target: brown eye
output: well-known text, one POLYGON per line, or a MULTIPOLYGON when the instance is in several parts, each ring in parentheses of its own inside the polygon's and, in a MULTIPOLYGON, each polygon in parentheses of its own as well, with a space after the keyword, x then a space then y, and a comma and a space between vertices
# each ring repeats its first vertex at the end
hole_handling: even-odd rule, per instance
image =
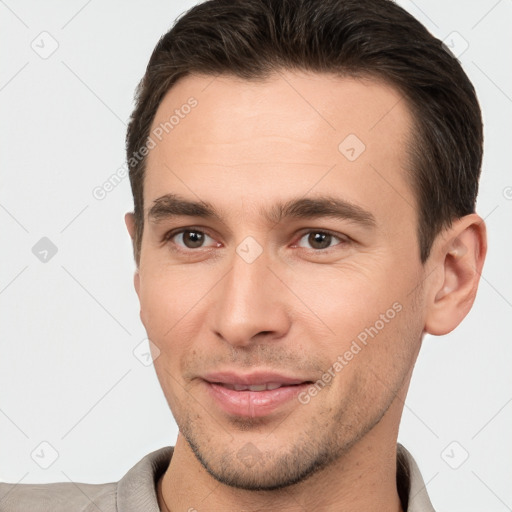
POLYGON ((187 248, 195 248, 200 247, 203 243, 205 234, 197 231, 185 231, 182 235, 183 242, 187 248))
POLYGON ((336 236, 327 232, 321 231, 311 231, 303 235, 300 240, 298 246, 306 248, 311 248, 317 250, 322 250, 326 249, 338 244, 332 244, 333 241, 342 243, 345 241, 340 237, 336 236), (304 243, 304 239, 307 245, 303 245, 304 243))
POLYGON ((199 230, 191 229, 186 230, 181 230, 181 231, 172 233, 166 236, 166 239, 176 244, 179 248, 186 249, 195 249, 202 248, 207 240, 207 238, 211 240, 210 244, 215 241, 205 233, 199 230))
POLYGON ((324 233, 310 233, 308 237, 308 241, 314 249, 324 249, 330 246, 330 244, 332 237, 331 235, 324 233))

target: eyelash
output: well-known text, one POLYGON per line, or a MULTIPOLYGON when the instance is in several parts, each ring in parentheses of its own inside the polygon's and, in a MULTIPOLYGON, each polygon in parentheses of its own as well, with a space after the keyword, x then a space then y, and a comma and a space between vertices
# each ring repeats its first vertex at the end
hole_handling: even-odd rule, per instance
MULTIPOLYGON (((298 247, 301 249, 313 252, 319 254, 325 254, 336 248, 337 245, 345 245, 351 241, 349 236, 337 234, 328 230, 316 229, 308 229, 310 230, 303 231, 297 243, 304 238, 303 237, 312 233, 327 235, 339 240, 340 243, 324 249, 309 249, 302 247, 298 247)), ((208 233, 201 229, 193 227, 189 227, 170 231, 164 235, 162 242, 172 242, 172 239, 176 236, 188 232, 200 233, 214 239, 208 233)), ((215 248, 213 247, 199 247, 195 249, 187 248, 183 248, 177 245, 173 242, 172 250, 186 254, 189 254, 200 250, 215 248)))

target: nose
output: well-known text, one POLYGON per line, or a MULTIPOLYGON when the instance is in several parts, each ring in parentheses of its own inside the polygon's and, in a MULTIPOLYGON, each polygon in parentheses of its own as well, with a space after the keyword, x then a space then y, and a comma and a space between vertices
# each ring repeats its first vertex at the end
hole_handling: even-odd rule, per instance
POLYGON ((289 308, 286 307, 286 300, 290 298, 283 284, 270 267, 269 262, 264 253, 250 264, 237 254, 234 254, 232 267, 216 288, 216 293, 212 306, 214 310, 211 319, 213 323, 212 328, 217 336, 232 346, 241 347, 249 346, 257 341, 277 339, 285 335, 290 327, 289 308))

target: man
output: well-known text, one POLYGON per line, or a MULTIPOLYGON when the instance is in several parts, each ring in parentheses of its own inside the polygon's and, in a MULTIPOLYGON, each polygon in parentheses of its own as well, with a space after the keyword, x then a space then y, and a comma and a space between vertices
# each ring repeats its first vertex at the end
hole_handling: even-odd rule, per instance
POLYGON ((137 102, 127 134, 127 155, 135 207, 125 218, 138 268, 134 279, 159 381, 180 430, 176 444, 148 455, 117 483, 90 485, 65 483, 0 487, 4 510, 37 510, 168 511, 433 511, 417 464, 405 448, 397 444, 398 428, 406 394, 424 334, 445 335, 461 322, 473 304, 486 252, 485 224, 475 211, 482 154, 482 122, 474 90, 456 59, 412 17, 390 1, 298 0, 213 0, 191 8, 157 44, 137 92, 137 102))

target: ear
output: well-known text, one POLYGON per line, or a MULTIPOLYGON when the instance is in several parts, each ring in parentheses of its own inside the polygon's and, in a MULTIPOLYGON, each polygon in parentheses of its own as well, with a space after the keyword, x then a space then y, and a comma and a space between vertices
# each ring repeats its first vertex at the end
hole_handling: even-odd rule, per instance
MULTIPOLYGON (((134 247, 135 241, 135 218, 133 212, 127 212, 124 217, 126 226, 131 239, 132 239, 132 247, 134 247)), ((134 276, 134 285, 137 295, 139 296, 140 281, 139 270, 137 266, 134 276)))
POLYGON ((455 329, 469 312, 474 302, 487 250, 486 226, 483 220, 476 214, 470 214, 455 221, 450 228, 443 232, 434 243, 431 257, 437 279, 432 280, 433 285, 428 295, 428 305, 425 326, 425 332, 435 335, 444 335, 455 329))

